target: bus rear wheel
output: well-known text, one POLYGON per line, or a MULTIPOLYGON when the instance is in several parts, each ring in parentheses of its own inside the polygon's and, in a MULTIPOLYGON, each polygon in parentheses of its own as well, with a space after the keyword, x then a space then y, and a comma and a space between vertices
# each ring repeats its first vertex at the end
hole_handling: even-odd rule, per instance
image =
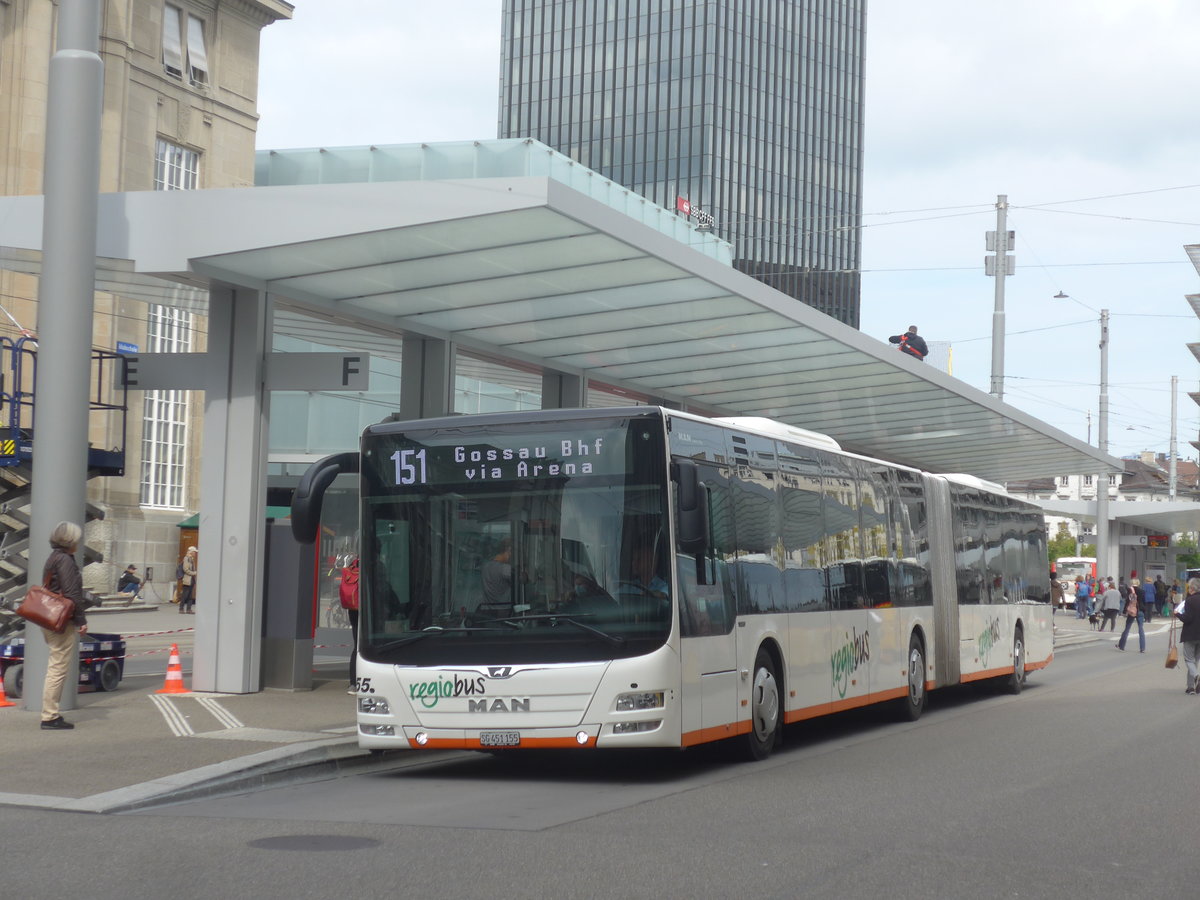
POLYGON ((753 670, 750 704, 750 730, 746 737, 745 752, 748 759, 756 761, 766 759, 779 741, 781 725, 781 707, 779 683, 773 658, 767 648, 763 647, 758 650, 753 670))
POLYGON ((1025 652, 1022 629, 1018 626, 1014 633, 1013 654, 1013 671, 1005 680, 1005 687, 1008 692, 1014 695, 1019 695, 1023 688, 1025 680, 1025 652))
POLYGON ((907 692, 902 701, 903 718, 909 721, 917 721, 923 712, 927 696, 925 687, 926 669, 923 644, 915 632, 910 638, 908 654, 907 685, 907 692))

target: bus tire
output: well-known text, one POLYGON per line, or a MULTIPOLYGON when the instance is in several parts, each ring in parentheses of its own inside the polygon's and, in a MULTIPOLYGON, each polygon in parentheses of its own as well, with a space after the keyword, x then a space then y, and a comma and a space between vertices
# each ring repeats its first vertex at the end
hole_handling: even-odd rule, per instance
POLYGON ((9 699, 21 699, 23 692, 23 662, 10 665, 4 672, 3 679, 5 693, 9 699))
POLYGON ((926 703, 927 693, 925 686, 926 677, 925 672, 926 667, 924 646, 918 634, 914 632, 910 637, 907 661, 907 676, 906 695, 901 699, 902 717, 908 721, 917 721, 922 714, 926 703))
POLYGON ((767 759, 780 739, 781 731, 781 702, 779 681, 774 660, 765 646, 759 648, 755 661, 751 686, 750 709, 750 730, 746 737, 744 748, 748 760, 757 761, 767 759))
POLYGON ((1013 670, 1005 679, 1005 687, 1008 693, 1019 696, 1025 683, 1025 651, 1022 628, 1018 625, 1014 633, 1013 652, 1013 670))

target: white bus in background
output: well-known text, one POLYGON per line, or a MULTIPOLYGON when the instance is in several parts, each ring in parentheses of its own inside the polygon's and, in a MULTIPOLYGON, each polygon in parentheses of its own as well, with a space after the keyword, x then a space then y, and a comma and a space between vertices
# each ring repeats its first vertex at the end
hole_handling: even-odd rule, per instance
POLYGON ((1044 519, 1036 508, 970 476, 935 475, 844 452, 829 438, 766 420, 713 420, 654 406, 622 409, 548 410, 381 423, 364 431, 359 454, 339 454, 312 466, 293 500, 293 530, 301 541, 316 537, 322 493, 339 472, 359 471, 361 580, 357 710, 359 745, 374 749, 425 748, 680 747, 731 739, 751 758, 764 758, 781 739, 782 725, 869 704, 891 702, 902 716, 918 718, 931 688, 990 678, 1019 693, 1027 673, 1050 663, 1053 649, 1044 519))
MULTIPOLYGON (((1097 569, 1096 557, 1062 557, 1055 560, 1056 577, 1067 589, 1074 583, 1077 577, 1081 576, 1094 585, 1097 575, 1097 569)), ((1067 601, 1073 602, 1073 595, 1067 601)))

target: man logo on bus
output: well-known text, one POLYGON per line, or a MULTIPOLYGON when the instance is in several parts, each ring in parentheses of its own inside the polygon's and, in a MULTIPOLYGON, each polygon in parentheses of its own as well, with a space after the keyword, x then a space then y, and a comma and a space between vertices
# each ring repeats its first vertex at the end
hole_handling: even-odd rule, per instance
POLYGON ((845 633, 846 641, 831 657, 833 683, 837 690, 840 698, 845 698, 851 674, 862 664, 870 659, 869 631, 860 635, 855 628, 852 633, 845 633))
POLYGON ((502 698, 494 698, 489 702, 486 698, 481 700, 468 700, 468 712, 474 713, 501 712, 530 712, 530 698, 510 698, 506 700, 502 698))
POLYGON ((996 618, 991 620, 988 626, 978 637, 977 642, 980 664, 986 668, 990 653, 994 647, 1001 639, 999 620, 996 618))

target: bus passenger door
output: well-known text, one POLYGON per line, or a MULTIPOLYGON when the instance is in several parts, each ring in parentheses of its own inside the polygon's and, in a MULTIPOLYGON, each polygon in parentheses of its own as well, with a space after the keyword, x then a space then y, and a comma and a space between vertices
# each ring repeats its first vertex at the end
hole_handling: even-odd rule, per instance
POLYGON ((683 699, 683 746, 690 745, 732 736, 738 709, 736 643, 732 633, 736 616, 725 565, 722 561, 706 560, 708 584, 697 584, 695 558, 681 554, 677 557, 680 594, 682 695, 683 699))

